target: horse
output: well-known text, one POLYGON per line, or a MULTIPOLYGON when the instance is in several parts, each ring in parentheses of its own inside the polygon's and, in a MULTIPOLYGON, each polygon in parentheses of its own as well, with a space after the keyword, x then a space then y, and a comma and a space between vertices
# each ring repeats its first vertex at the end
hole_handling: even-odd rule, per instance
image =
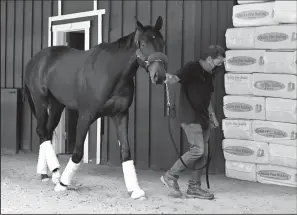
POLYGON ((163 84, 166 78, 167 58, 163 51, 165 44, 162 33, 160 31, 163 25, 163 19, 159 15, 154 26, 150 25, 145 26, 135 18, 136 27, 135 31, 110 43, 101 43, 86 51, 74 49, 67 46, 54 46, 43 49, 31 58, 25 68, 24 81, 24 93, 28 101, 31 110, 37 121, 36 132, 40 140, 39 152, 37 163, 37 174, 41 175, 41 180, 48 179, 47 166, 52 174, 52 181, 55 185, 54 191, 63 191, 68 190, 74 175, 77 171, 83 156, 84 141, 88 130, 91 124, 100 117, 110 117, 115 125, 120 148, 120 156, 125 185, 129 194, 132 199, 147 199, 145 192, 140 188, 133 160, 131 156, 128 135, 129 108, 132 103, 134 95, 134 77, 139 67, 143 68, 149 75, 152 84, 163 84), (78 112, 75 144, 73 152, 62 174, 60 172, 60 165, 51 142, 53 133, 59 122, 62 113, 65 107, 78 112))

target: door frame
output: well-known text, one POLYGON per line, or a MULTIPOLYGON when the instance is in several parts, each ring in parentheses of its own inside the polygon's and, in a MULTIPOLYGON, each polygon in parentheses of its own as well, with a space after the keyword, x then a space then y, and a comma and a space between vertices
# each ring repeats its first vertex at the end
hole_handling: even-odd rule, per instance
MULTIPOLYGON (((102 43, 102 15, 105 14, 105 9, 95 10, 95 7, 94 10, 85 12, 54 16, 48 18, 48 46, 51 46, 59 44, 66 44, 66 32, 80 31, 84 31, 85 35, 85 50, 88 50, 90 47, 90 30, 91 26, 90 21, 76 22, 66 23, 68 24, 53 25, 53 21, 69 20, 93 16, 97 16, 98 30, 97 34, 98 36, 97 40, 97 44, 102 43)), ((53 145, 55 149, 56 153, 61 153, 65 152, 65 111, 63 111, 59 124, 55 130, 53 137, 53 145)), ((102 122, 100 117, 97 121, 97 141, 96 160, 96 164, 100 164, 101 160, 101 126, 102 122)), ((88 150, 89 152, 89 133, 88 131, 84 144, 84 152, 83 163, 89 163, 88 150)))

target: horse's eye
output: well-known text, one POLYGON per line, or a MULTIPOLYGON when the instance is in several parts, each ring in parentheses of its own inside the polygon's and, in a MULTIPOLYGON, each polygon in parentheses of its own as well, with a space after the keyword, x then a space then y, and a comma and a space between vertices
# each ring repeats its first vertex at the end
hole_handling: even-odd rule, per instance
POLYGON ((141 47, 144 47, 145 46, 145 42, 141 42, 141 47))
POLYGON ((154 39, 157 37, 153 36, 151 37, 154 39))

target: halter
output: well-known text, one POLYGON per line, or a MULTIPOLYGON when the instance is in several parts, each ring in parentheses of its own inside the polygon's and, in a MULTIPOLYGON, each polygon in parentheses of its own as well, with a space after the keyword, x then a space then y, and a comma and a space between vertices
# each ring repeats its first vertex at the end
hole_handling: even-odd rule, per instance
POLYGON ((138 48, 136 51, 136 55, 137 59, 139 59, 142 63, 143 61, 144 67, 148 72, 148 70, 149 67, 152 63, 157 62, 162 62, 165 72, 166 74, 167 72, 165 68, 165 64, 164 61, 159 58, 157 58, 151 61, 150 59, 151 55, 146 58, 144 56, 142 51, 138 48))

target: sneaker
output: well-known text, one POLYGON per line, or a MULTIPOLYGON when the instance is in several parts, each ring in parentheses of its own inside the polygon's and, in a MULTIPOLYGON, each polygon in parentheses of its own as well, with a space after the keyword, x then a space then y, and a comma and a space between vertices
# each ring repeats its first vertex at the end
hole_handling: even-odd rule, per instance
POLYGON ((211 200, 214 199, 214 194, 211 193, 203 189, 202 189, 200 184, 189 184, 188 186, 187 193, 187 197, 190 198, 194 198, 207 199, 211 200))
POLYGON ((166 176, 161 176, 161 180, 166 187, 167 187, 171 194, 175 197, 181 197, 183 196, 181 191, 180 190, 179 186, 177 182, 177 180, 172 179, 168 177, 165 175, 166 176))

